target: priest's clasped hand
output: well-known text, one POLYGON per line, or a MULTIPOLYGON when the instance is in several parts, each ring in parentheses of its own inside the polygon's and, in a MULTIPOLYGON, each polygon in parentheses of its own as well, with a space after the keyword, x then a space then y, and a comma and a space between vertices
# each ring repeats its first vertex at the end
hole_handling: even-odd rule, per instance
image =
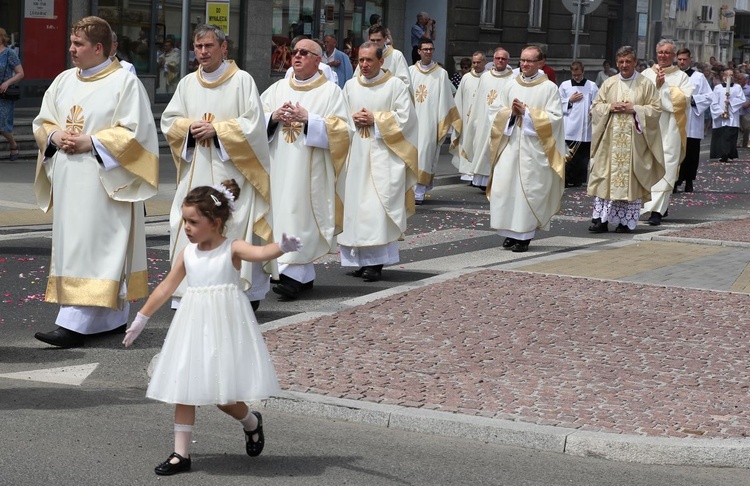
POLYGON ((359 112, 352 113, 352 118, 354 122, 356 127, 366 127, 374 125, 374 115, 363 107, 359 112))
POLYGON ((216 132, 213 126, 210 122, 203 120, 198 121, 194 122, 190 125, 190 132, 193 137, 198 141, 206 140, 211 139, 216 136, 216 132))
POLYGON ((84 153, 89 152, 93 149, 93 143, 91 137, 85 134, 71 133, 63 131, 57 131, 53 137, 53 141, 58 148, 68 154, 84 153), (59 140, 55 140, 57 134, 60 134, 59 140))
POLYGON ((635 113, 632 101, 624 101, 622 102, 616 102, 611 104, 610 111, 616 113, 625 113, 630 114, 635 113))
POLYGON ((278 109, 272 113, 272 120, 277 122, 280 121, 285 125, 290 125, 295 122, 302 123, 306 123, 308 120, 308 111, 297 102, 295 105, 290 102, 286 102, 278 109))
POLYGON ((526 111, 526 105, 518 99, 514 99, 512 105, 512 114, 517 116, 519 117, 523 117, 526 111))

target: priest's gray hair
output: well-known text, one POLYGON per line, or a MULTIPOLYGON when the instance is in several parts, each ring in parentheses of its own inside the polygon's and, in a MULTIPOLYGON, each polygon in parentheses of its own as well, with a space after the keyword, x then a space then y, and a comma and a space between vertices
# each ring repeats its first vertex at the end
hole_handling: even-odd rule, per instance
POLYGON ((215 36, 219 44, 223 44, 226 40, 226 35, 221 28, 215 25, 211 24, 199 24, 195 29, 193 35, 193 40, 204 37, 209 33, 213 33, 215 36))
POLYGON ((365 41, 365 42, 361 44, 359 50, 366 49, 375 48, 376 50, 376 56, 378 60, 382 59, 383 51, 383 49, 379 47, 377 43, 369 41, 365 41))
POLYGON ((631 56, 635 59, 637 59, 636 53, 634 48, 631 46, 626 45, 621 47, 617 50, 616 55, 615 57, 618 59, 622 57, 631 56))
POLYGON ((662 39, 657 43, 656 47, 657 51, 660 47, 667 45, 671 46, 672 53, 676 53, 676 45, 674 41, 670 39, 662 39))

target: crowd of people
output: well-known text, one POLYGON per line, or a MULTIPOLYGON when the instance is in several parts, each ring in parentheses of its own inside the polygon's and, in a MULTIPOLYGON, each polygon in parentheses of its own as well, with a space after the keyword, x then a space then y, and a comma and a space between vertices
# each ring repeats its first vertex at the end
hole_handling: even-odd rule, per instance
MULTIPOLYGON (((342 267, 351 267, 350 275, 372 283, 382 278, 383 267, 397 263, 408 220, 430 191, 441 146, 448 136, 455 166, 488 196, 491 226, 503 239, 497 245, 514 252, 526 252, 537 231, 549 229, 552 217, 560 210, 564 187, 586 185, 592 200, 591 232, 631 232, 643 213, 654 226, 667 216, 671 194, 684 181, 688 192, 697 175, 698 151, 690 148, 703 137, 703 113, 709 109, 713 119, 712 152, 725 161, 735 157, 741 113, 748 108, 741 76, 728 69, 723 72, 723 83, 713 87, 692 65, 690 52, 665 39, 657 43, 657 63, 640 73, 634 49, 625 45, 616 52, 617 73, 607 76, 600 85, 587 79, 582 62, 571 64, 572 79, 557 85, 548 73, 543 49, 532 45, 520 50, 517 69, 511 69, 511 52, 497 46, 490 64, 478 51, 455 89, 446 70, 434 61, 434 39, 423 34, 415 46, 418 59, 411 67, 388 40, 387 30, 377 22, 369 28, 367 40, 358 47, 358 68, 350 75, 331 35, 319 41, 295 38, 289 75, 260 94, 252 77, 227 58, 227 37, 217 26, 202 24, 193 33, 193 48, 199 69, 180 80, 160 120, 177 172, 177 188, 170 214, 170 273, 152 294, 128 330, 129 302, 148 296, 144 202, 158 191, 158 139, 148 96, 138 78, 115 58, 116 38, 105 20, 88 16, 72 25, 70 55, 75 67, 58 75, 46 93, 33 127, 40 153, 34 189, 41 209, 53 212, 52 249, 45 300, 60 305, 54 331, 36 333, 36 339, 60 348, 81 347, 91 335, 125 332, 124 345, 131 346, 155 311, 170 299, 177 310, 146 395, 175 405, 174 452, 154 471, 167 476, 191 469, 189 446, 196 406, 214 404, 243 425, 248 456, 257 456, 263 449, 262 417, 242 402, 269 397, 279 388, 253 313, 270 289, 286 301, 314 288, 316 259, 339 252, 342 267), (255 370, 251 377, 235 369, 255 370)), ((421 14, 417 24, 427 35, 436 28, 421 14)))

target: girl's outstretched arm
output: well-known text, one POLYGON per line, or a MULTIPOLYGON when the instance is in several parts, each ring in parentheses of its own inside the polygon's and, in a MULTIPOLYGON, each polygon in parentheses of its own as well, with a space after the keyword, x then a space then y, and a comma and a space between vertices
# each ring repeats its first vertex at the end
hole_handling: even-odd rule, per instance
POLYGON ((288 236, 283 232, 282 239, 279 243, 273 243, 262 246, 255 246, 243 240, 236 240, 232 242, 232 258, 236 268, 239 267, 239 260, 254 262, 271 260, 277 258, 283 254, 294 251, 298 251, 302 246, 300 239, 294 236, 288 236))
POLYGON ((146 303, 136 317, 130 327, 127 330, 123 343, 127 348, 132 344, 142 331, 152 314, 157 310, 168 300, 184 278, 186 274, 184 262, 184 249, 178 256, 174 266, 167 276, 155 289, 148 298, 146 303))

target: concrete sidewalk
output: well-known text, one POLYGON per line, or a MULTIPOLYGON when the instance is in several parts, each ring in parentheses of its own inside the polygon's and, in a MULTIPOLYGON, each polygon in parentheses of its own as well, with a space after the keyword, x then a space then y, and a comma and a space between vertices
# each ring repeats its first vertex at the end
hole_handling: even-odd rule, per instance
MULTIPOLYGON (((573 251, 541 256, 490 268, 472 267, 341 303, 335 312, 298 315, 262 325, 285 393, 263 404, 268 408, 571 454, 657 464, 750 467, 750 413, 750 359, 750 218, 648 234, 636 233, 631 240, 613 240, 573 251)), ((48 216, 33 208, 33 164, 0 163, 0 224, 7 232, 18 226, 49 224, 48 216)), ((150 216, 165 218, 174 193, 172 160, 162 158, 162 189, 149 207, 150 216)), ((459 182, 448 155, 440 157, 439 180, 459 182)))

